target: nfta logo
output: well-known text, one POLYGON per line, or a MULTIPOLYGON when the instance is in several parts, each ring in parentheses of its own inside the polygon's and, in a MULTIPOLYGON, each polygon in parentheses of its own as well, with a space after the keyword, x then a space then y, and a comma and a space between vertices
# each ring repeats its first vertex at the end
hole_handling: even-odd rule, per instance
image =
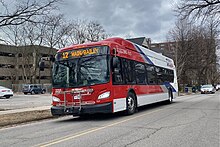
POLYGON ((55 89, 55 94, 60 94, 62 91, 62 89, 55 89))

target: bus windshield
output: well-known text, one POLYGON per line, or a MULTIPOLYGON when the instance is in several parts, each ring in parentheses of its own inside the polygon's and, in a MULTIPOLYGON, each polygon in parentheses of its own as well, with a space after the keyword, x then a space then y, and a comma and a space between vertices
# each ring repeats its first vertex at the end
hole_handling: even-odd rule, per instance
POLYGON ((58 61, 55 62, 53 68, 53 77, 52 84, 53 82, 53 87, 62 88, 75 87, 88 86, 90 85, 101 84, 109 82, 110 76, 108 60, 109 60, 109 55, 99 55, 97 56, 93 56, 78 58, 68 60, 58 61))

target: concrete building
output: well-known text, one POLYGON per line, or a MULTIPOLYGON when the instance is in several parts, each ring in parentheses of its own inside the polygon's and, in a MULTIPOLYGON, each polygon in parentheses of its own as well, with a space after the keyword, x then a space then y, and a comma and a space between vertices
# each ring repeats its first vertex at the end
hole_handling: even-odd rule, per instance
POLYGON ((149 38, 144 37, 140 37, 138 38, 134 38, 126 39, 132 42, 147 48, 149 48, 151 43, 151 39, 149 38))
POLYGON ((51 64, 48 60, 45 65, 45 70, 43 71, 39 71, 39 62, 41 57, 46 57, 51 55, 55 55, 55 54, 57 50, 46 47, 40 46, 19 46, 1 45, 0 43, 0 85, 8 87, 11 87, 12 84, 16 84, 35 83, 51 83, 51 64))
POLYGON ((165 55, 166 56, 167 56, 173 59, 174 61, 175 55, 175 51, 177 43, 175 42, 165 42, 161 43, 151 43, 150 45, 150 49, 155 50, 153 51, 159 52, 165 55))
POLYGON ((138 38, 134 38, 126 39, 132 42, 142 46, 150 49, 158 53, 162 53, 164 55, 173 59, 174 61, 175 55, 176 42, 170 42, 156 43, 152 43, 150 38, 140 37, 138 38))

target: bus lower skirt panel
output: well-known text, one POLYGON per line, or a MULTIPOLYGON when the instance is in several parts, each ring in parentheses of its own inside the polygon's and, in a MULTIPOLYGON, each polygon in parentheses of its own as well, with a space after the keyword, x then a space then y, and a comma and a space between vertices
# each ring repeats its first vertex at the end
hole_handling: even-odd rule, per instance
POLYGON ((81 109, 79 106, 75 107, 71 107, 57 106, 52 106, 51 108, 51 112, 53 116, 57 116, 70 115, 75 115, 86 114, 103 113, 111 113, 113 112, 112 107, 113 109, 112 102, 109 103, 100 104, 94 105, 85 105, 81 106, 81 109))

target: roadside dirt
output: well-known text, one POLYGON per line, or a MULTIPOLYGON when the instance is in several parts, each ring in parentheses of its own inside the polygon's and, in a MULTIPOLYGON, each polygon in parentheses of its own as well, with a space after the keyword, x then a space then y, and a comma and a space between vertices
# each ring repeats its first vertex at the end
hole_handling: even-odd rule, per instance
POLYGON ((50 110, 39 110, 37 111, 33 111, 23 112, 8 114, 1 115, 0 120, 0 128, 7 126, 12 126, 12 125, 24 123, 34 121, 40 120, 44 119, 53 118, 51 114, 50 110))

